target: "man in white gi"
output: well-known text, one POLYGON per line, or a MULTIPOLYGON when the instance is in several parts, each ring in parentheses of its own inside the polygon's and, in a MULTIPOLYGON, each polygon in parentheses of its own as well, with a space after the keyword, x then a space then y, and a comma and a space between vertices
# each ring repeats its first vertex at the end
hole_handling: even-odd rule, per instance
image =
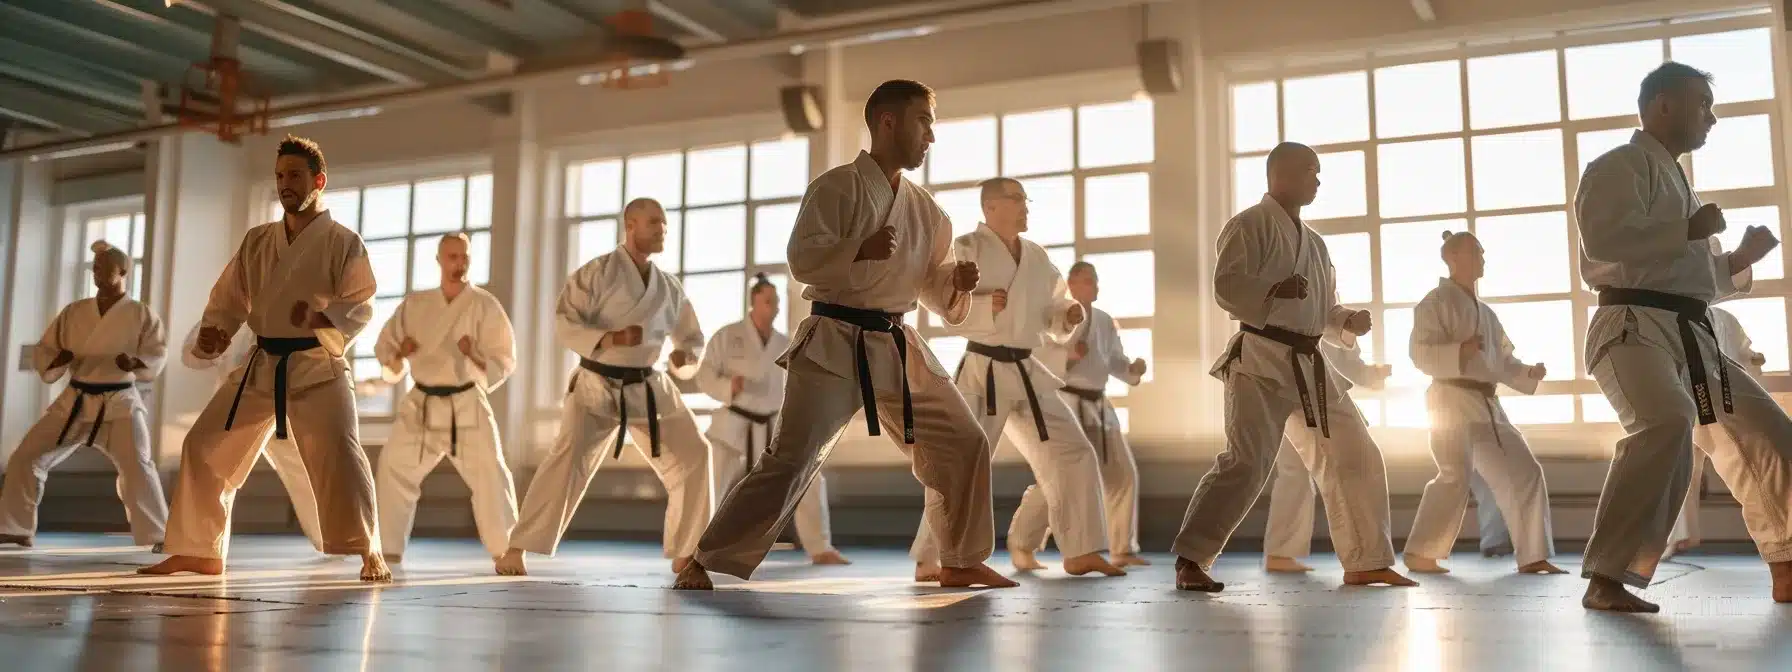
POLYGON ((557 303, 555 326, 560 342, 580 357, 564 398, 558 439, 537 470, 523 502, 521 519, 511 532, 510 548, 498 562, 499 574, 524 575, 524 551, 553 556, 595 473, 607 457, 621 458, 625 426, 669 494, 663 533, 663 550, 676 572, 689 563, 710 510, 709 446, 669 375, 653 368, 670 338, 669 370, 683 379, 693 376, 705 341, 695 313, 676 277, 649 262, 650 256, 664 250, 667 217, 660 203, 643 197, 627 204, 623 212, 625 239, 622 246, 583 265, 566 280, 557 303))
POLYGON ((1719 423, 1735 442, 1702 446, 1742 507, 1745 523, 1770 569, 1775 601, 1792 603, 1792 528, 1787 505, 1792 485, 1792 420, 1752 377, 1733 374, 1713 336, 1708 307, 1714 301, 1749 290, 1753 266, 1779 243, 1765 227, 1749 227, 1735 251, 1713 255, 1710 239, 1726 227, 1719 207, 1700 203, 1678 163, 1679 157, 1703 145, 1715 121, 1709 75, 1685 65, 1668 61, 1644 78, 1638 100, 1642 127, 1628 142, 1589 163, 1576 196, 1583 282, 1599 293, 1599 307, 1588 326, 1586 362, 1628 434, 1617 444, 1585 553, 1583 577, 1590 579, 1582 604, 1589 609, 1655 613, 1660 607, 1626 591, 1624 585, 1647 587, 1659 562, 1690 481, 1695 427, 1719 423))
POLYGON ((919 168, 933 139, 934 95, 918 81, 896 80, 879 85, 865 104, 873 145, 852 163, 829 170, 809 185, 787 249, 792 279, 807 285, 802 296, 812 302, 810 315, 798 328, 791 347, 777 362, 789 372, 779 426, 764 457, 724 499, 699 544, 696 561, 681 571, 674 588, 711 590, 710 570, 748 579, 775 542, 779 530, 797 506, 848 420, 863 407, 871 435, 887 431, 913 463, 940 546, 940 586, 1017 586, 984 564, 994 548, 989 445, 979 422, 918 333, 904 324, 902 314, 924 305, 949 325, 965 321, 980 277, 975 262, 953 260, 950 221, 926 190, 903 177, 902 170, 919 168))
POLYGON ((26 434, 9 459, 0 493, 0 543, 31 547, 38 522, 38 509, 49 472, 84 444, 105 453, 117 470, 117 488, 135 544, 161 550, 168 509, 151 451, 147 411, 136 386, 156 379, 163 368, 167 337, 162 322, 147 306, 124 295, 132 261, 125 252, 102 241, 93 244, 92 278, 97 295, 68 304, 51 322, 33 351, 33 365, 44 383, 54 383, 67 374, 70 383, 26 434))
MULTIPOLYGON (((775 361, 789 346, 789 337, 775 329, 772 323, 779 313, 781 298, 777 286, 759 273, 750 288, 748 318, 715 331, 705 348, 695 379, 700 390, 727 406, 713 415, 706 435, 712 448, 713 496, 722 497, 764 456, 773 436, 784 394, 785 372, 775 361)), ((797 536, 813 565, 842 565, 851 564, 831 543, 825 479, 820 473, 793 512, 797 536)))
POLYGON ((400 403, 390 436, 380 453, 375 476, 383 550, 389 563, 398 564, 407 545, 423 481, 446 454, 470 489, 475 527, 487 552, 495 559, 504 555, 518 515, 514 486, 504 455, 487 395, 502 384, 516 367, 512 327, 500 302, 487 291, 468 282, 470 240, 464 233, 453 233, 440 239, 436 259, 442 274, 439 288, 417 291, 404 298, 379 334, 375 350, 386 382, 397 383, 409 372, 414 385, 400 403))
POLYGON ((1477 298, 1476 285, 1485 268, 1484 251, 1476 238, 1468 232, 1444 233, 1440 253, 1450 273, 1415 306, 1409 350, 1415 366, 1434 380, 1426 396, 1431 417, 1430 445, 1439 472, 1425 487, 1403 555, 1407 568, 1418 573, 1443 573, 1450 571, 1439 564, 1452 550, 1470 498, 1469 473, 1477 473, 1487 482, 1504 520, 1508 521, 1520 573, 1565 574, 1547 560, 1553 553, 1547 488, 1542 469, 1521 432, 1509 421, 1496 395, 1500 384, 1530 395, 1547 373, 1543 364, 1524 365, 1514 355, 1514 348, 1495 312, 1477 298))
MULTIPOLYGON (((1136 387, 1146 371, 1146 361, 1127 357, 1114 318, 1092 305, 1099 295, 1099 279, 1093 264, 1077 260, 1066 274, 1069 293, 1087 316, 1064 344, 1047 338, 1036 358, 1064 383, 1058 391, 1064 402, 1074 410, 1078 424, 1095 448, 1099 464, 1107 529, 1108 547, 1115 567, 1151 564, 1138 554, 1137 527, 1138 496, 1136 463, 1113 406, 1104 393, 1109 376, 1136 387)), ((1044 568, 1034 556, 1053 532, 1047 503, 1040 485, 1028 486, 1012 521, 1007 544, 1016 569, 1030 570, 1044 568)), ((1024 425, 1016 435, 1028 439, 1024 425)))
MULTIPOLYGON (((1027 230, 1027 196, 1021 183, 1011 178, 993 178, 980 184, 984 221, 975 231, 955 239, 955 257, 978 264, 981 278, 965 321, 947 327, 948 333, 968 339, 955 379, 958 391, 978 414, 984 434, 993 447, 1005 432, 1036 476, 1035 497, 1023 499, 1014 520, 1025 523, 1044 514, 1056 536, 1067 574, 1076 575, 1098 572, 1111 577, 1126 573, 1101 556, 1108 545, 1099 459, 1068 403, 1053 392, 1063 383, 1031 354, 1046 342, 1066 342, 1087 316, 1083 306, 1068 295, 1064 280, 1041 246, 1020 236, 1027 230)), ((916 581, 938 581, 937 547, 930 533, 931 522, 925 514, 910 553, 917 563, 916 581)), ((1015 546, 1016 529, 1010 528, 1011 549, 1020 549, 1017 568, 1034 569, 1027 562, 1042 541, 1034 528, 1015 546)))
POLYGON ((256 335, 257 349, 201 413, 184 444, 166 544, 170 559, 138 571, 146 574, 223 573, 228 546, 231 506, 270 433, 295 441, 316 497, 325 554, 361 556, 363 581, 390 581, 390 572, 380 553, 372 471, 359 440, 354 392, 344 352, 371 318, 375 281, 362 240, 355 232, 335 222, 319 202, 327 181, 324 157, 314 142, 290 136, 278 146, 275 179, 285 219, 252 228, 214 286, 191 354, 198 359, 216 359, 228 350, 232 336, 245 323, 256 335))
MULTIPOLYGON (((1668 547, 1664 553, 1663 560, 1699 545, 1702 541, 1699 522, 1701 507, 1702 486, 1708 460, 1705 454, 1715 442, 1731 442, 1728 433, 1713 430, 1713 425, 1701 425, 1694 432, 1694 445, 1702 448, 1694 451, 1689 485, 1686 497, 1671 533, 1668 547)), ((1766 355, 1753 350, 1751 341, 1737 318, 1727 310, 1715 305, 1711 308, 1712 325, 1720 351, 1759 383, 1766 355)), ((1718 240, 1712 240, 1713 249, 1719 248, 1718 240)), ((1735 450, 1732 446, 1718 450, 1735 450)))
POLYGON ((1372 327, 1369 313, 1337 304, 1333 269, 1323 238, 1299 220, 1300 209, 1314 200, 1319 184, 1319 158, 1308 146, 1283 142, 1267 156, 1269 192, 1260 203, 1236 215, 1220 232, 1214 285, 1217 301, 1242 327, 1211 372, 1226 383, 1226 449, 1195 491, 1173 548, 1177 554, 1176 588, 1214 593, 1224 588, 1207 573, 1233 532, 1251 508, 1271 474, 1289 416, 1300 411, 1305 432, 1318 432, 1312 450, 1302 456, 1317 480, 1347 585, 1417 585, 1391 568, 1393 563, 1385 469, 1380 452, 1360 415, 1318 353, 1318 341, 1327 326, 1362 336, 1372 327))

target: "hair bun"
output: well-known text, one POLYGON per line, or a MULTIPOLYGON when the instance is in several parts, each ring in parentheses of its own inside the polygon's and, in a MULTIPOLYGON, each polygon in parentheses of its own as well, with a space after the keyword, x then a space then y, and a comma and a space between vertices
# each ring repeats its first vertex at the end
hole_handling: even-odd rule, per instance
POLYGON ((763 272, 759 272, 754 274, 753 278, 755 282, 760 283, 768 283, 769 279, 767 275, 763 272))
POLYGON ((104 240, 98 240, 90 245, 90 251, 94 253, 102 253, 115 248, 114 246, 104 240))
POLYGON ((1447 230, 1441 233, 1442 240, 1446 242, 1450 240, 1455 234, 1452 232, 1447 230))

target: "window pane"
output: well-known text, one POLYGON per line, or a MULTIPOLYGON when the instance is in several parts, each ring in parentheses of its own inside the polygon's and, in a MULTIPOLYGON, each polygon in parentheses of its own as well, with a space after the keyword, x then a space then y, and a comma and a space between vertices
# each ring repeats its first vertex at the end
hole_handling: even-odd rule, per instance
POLYGON ((1275 81, 1234 86, 1231 88, 1232 104, 1233 152, 1266 151, 1273 148, 1279 141, 1278 116, 1278 99, 1275 81))
POLYGON ((747 147, 743 144, 690 151, 687 156, 687 165, 688 205, 700 205, 745 201, 747 189, 747 147))
MULTIPOLYGON (((134 298, 142 298, 142 288, 143 274, 133 271, 131 274, 131 279, 130 296, 134 298)), ((89 287, 91 290, 91 283, 89 287)))
MULTIPOLYGON (((787 274, 781 273, 767 273, 767 280, 775 286, 777 293, 781 300, 781 308, 779 317, 784 323, 778 328, 788 333, 792 332, 795 326, 791 319, 791 311, 787 308, 800 297, 791 294, 790 280, 787 274)), ((704 325, 706 333, 713 334, 718 327, 704 325)))
MULTIPOLYGON (((1765 206, 1763 207, 1741 208, 1722 211, 1727 225, 1726 231, 1717 235, 1726 250, 1734 250, 1739 245, 1743 234, 1749 226, 1764 226, 1774 233, 1777 238, 1783 239, 1778 206, 1765 206)), ((1779 279, 1784 277, 1784 258, 1782 249, 1775 249, 1753 266, 1755 280, 1779 279)))
POLYGON ((410 291, 416 291, 435 288, 440 286, 441 269, 435 258, 441 236, 435 235, 413 239, 412 248, 412 263, 410 291))
POLYGON ((754 241, 753 264, 777 264, 786 262, 788 245, 800 207, 799 203, 790 203, 757 207, 754 214, 754 241))
POLYGON ((1150 234, 1150 175, 1146 173, 1130 173, 1118 175, 1089 177, 1084 180, 1084 236, 1091 238, 1150 234))
POLYGON ((465 180, 461 177, 443 179, 416 183, 412 213, 413 232, 417 233, 459 230, 463 228, 465 201, 465 180))
POLYGON ((1284 81, 1286 139, 1310 145, 1318 145, 1367 140, 1369 136, 1368 76, 1366 72, 1359 71, 1322 76, 1290 79, 1284 81))
POLYGON ((1238 157, 1233 160, 1233 202, 1230 212, 1234 214, 1259 203, 1267 192, 1267 155, 1249 157, 1238 157))
POLYGON ((1465 231, 1468 227, 1465 219, 1452 219, 1442 221, 1383 224, 1380 229, 1381 246, 1382 300, 1389 303, 1406 303, 1419 301, 1448 273, 1440 255, 1443 231, 1465 231))
POLYGON ((1461 75, 1461 61, 1451 60, 1378 69, 1375 73, 1376 128, 1379 137, 1388 138, 1458 131, 1462 130, 1461 75))
MULTIPOLYGON (((1118 333, 1124 350, 1128 359, 1144 359, 1147 363, 1147 372, 1141 379, 1141 383, 1150 381, 1154 373, 1150 365, 1152 361, 1152 330, 1147 328, 1139 329, 1121 329, 1118 333)), ((1132 388, 1124 382, 1110 376, 1107 380, 1106 392, 1109 397, 1125 396, 1132 388)))
POLYGON ((365 243, 369 263, 375 276, 377 296, 401 296, 407 292, 406 283, 408 240, 404 239, 382 241, 365 243))
POLYGON ((135 259, 140 259, 144 254, 148 232, 144 213, 135 213, 131 219, 132 236, 129 245, 129 253, 135 259))
POLYGON ((1788 344, 1785 305, 1785 299, 1778 297, 1763 297, 1722 302, 1721 308, 1735 316, 1750 340, 1752 348, 1766 357, 1763 372, 1782 372, 1788 370, 1788 344))
POLYGON ((1069 171, 1073 163, 1072 113, 1069 107, 1025 113, 1005 115, 1002 119, 1002 175, 1017 176, 1069 171))
POLYGON ((491 266, 491 233, 482 231, 470 234, 469 249, 471 260, 468 276, 470 282, 475 285, 484 286, 490 284, 491 266))
POLYGON ((1365 399, 1352 397, 1352 401, 1356 404, 1367 425, 1373 427, 1382 425, 1381 417, 1382 407, 1381 399, 1365 399))
POLYGON ((927 344, 930 349, 946 371, 955 372, 965 353, 966 339, 959 337, 938 337, 928 339, 927 344))
POLYGON ((1474 137, 1471 142, 1474 183, 1474 202, 1476 210, 1486 210, 1560 204, 1565 202, 1564 189, 1562 133, 1558 128, 1543 131, 1474 137))
POLYGON ((1640 83, 1645 75, 1663 62, 1663 43, 1659 39, 1569 48, 1565 50, 1569 112, 1572 119, 1618 116, 1634 117, 1637 113, 1637 98, 1640 83))
POLYGON ((1429 410, 1423 393, 1416 391, 1384 398, 1386 426, 1392 427, 1422 429, 1430 426, 1429 410))
POLYGON ((1083 168, 1111 166, 1152 162, 1154 157, 1154 129, 1153 104, 1149 97, 1111 103, 1078 107, 1078 165, 1083 168))
POLYGON ((1346 304, 1358 304, 1373 302, 1372 283, 1373 278, 1370 264, 1370 234, 1358 232, 1323 236, 1333 264, 1339 302, 1346 304))
POLYGON ((682 227, 683 211, 672 211, 667 213, 667 227, 663 252, 652 257, 652 262, 668 272, 676 274, 682 270, 682 254, 683 242, 682 227))
POLYGON ((1594 160, 1611 150, 1628 143, 1635 131, 1632 127, 1579 133, 1576 137, 1578 162, 1578 174, 1584 175, 1588 165, 1594 160))
MULTIPOLYGON (((330 211, 333 219, 341 223, 345 213, 338 212, 339 205, 342 201, 342 195, 331 193, 324 196, 323 208, 330 211)), ((284 209, 281 203, 276 200, 268 204, 268 210, 266 220, 262 223, 268 223, 281 220, 284 216, 284 209)), ((359 191, 350 191, 346 193, 352 194, 358 204, 359 191)), ((355 225, 344 223, 349 228, 353 229, 355 225)))
POLYGON ((687 297, 696 312, 700 326, 705 333, 713 333, 716 329, 740 320, 743 316, 747 285, 744 273, 736 271, 685 276, 681 281, 687 297))
POLYGON ((1766 114, 1744 117, 1722 119, 1710 132, 1706 145, 1692 153, 1692 179, 1695 189, 1702 192, 1749 187, 1771 186, 1775 183, 1772 156, 1773 135, 1766 114))
POLYGON ((354 376, 356 380, 356 406, 359 413, 378 414, 388 414, 392 412, 393 400, 392 386, 384 382, 381 378, 380 366, 375 358, 363 358, 354 360, 354 376))
POLYGON ((486 229, 491 227, 492 207, 492 174, 473 175, 468 181, 467 228, 473 230, 486 229))
POLYGON ((1569 300, 1519 303, 1499 303, 1490 305, 1500 320, 1515 348, 1514 356, 1528 364, 1543 362, 1548 369, 1547 380, 1567 380, 1575 377, 1574 335, 1572 321, 1572 307, 1569 300))
POLYGON ((1068 175, 1045 178, 1030 178, 1022 180, 1026 192, 1030 200, 1027 237, 1042 246, 1075 242, 1075 205, 1074 178, 1068 175))
MULTIPOLYGON (((361 356, 374 356, 379 333, 394 314, 402 301, 402 297, 378 298, 373 303, 373 314, 367 326, 360 334, 353 344, 353 354, 361 356)), ((375 376, 379 375, 376 370, 375 376)))
POLYGON ((1619 419, 1615 410, 1603 394, 1584 394, 1579 395, 1582 406, 1582 421, 1588 423, 1618 423, 1619 419))
POLYGON ((1531 396, 1512 395, 1500 397, 1500 402, 1509 419, 1516 425, 1568 424, 1574 422, 1574 397, 1570 395, 1549 395, 1531 396))
POLYGON ((686 211, 686 228, 689 238, 701 244, 687 245, 684 266, 686 271, 704 271, 741 268, 745 266, 746 244, 746 208, 742 204, 686 211))
POLYGON ((626 193, 628 201, 640 198, 655 198, 664 208, 675 208, 683 203, 683 154, 678 152, 635 156, 627 158, 626 171, 626 193))
POLYGON ((934 184, 979 180, 997 175, 996 119, 992 116, 939 122, 933 127, 936 141, 929 150, 930 160, 928 182, 934 184))
MULTIPOLYGON (((934 192, 934 200, 948 216, 952 224, 952 232, 955 237, 974 231, 982 221, 980 189, 974 187, 962 189, 934 192)), ((1037 200, 1039 196, 1031 196, 1037 200)))
POLYGON ((616 219, 601 219, 578 223, 572 230, 568 248, 575 251, 568 266, 575 269, 597 257, 614 250, 617 246, 618 236, 616 219))
POLYGON ((1322 186, 1314 202, 1301 210, 1305 219, 1319 219, 1361 216, 1367 214, 1364 151, 1350 151, 1320 155, 1322 186))
MULTIPOLYGON (((803 194, 810 179, 810 154, 809 141, 806 137, 799 136, 788 139, 754 143, 752 147, 752 199, 795 197, 803 194)), ((910 179, 918 179, 913 174, 910 179)))
MULTIPOLYGON (((132 224, 132 216, 127 214, 106 218, 105 225, 104 240, 114 247, 128 250, 131 244, 132 224)), ((90 250, 83 250, 83 256, 90 256, 90 250)))
POLYGON ((575 164, 569 170, 569 182, 577 188, 569 208, 568 215, 594 215, 620 213, 622 206, 622 162, 616 158, 575 164))
POLYGON ((1068 274, 1070 268, 1077 260, 1077 254, 1073 246, 1059 246, 1046 248, 1048 258, 1061 274, 1068 274))
POLYGON ((1775 93, 1771 36, 1767 27, 1754 29, 1711 34, 1677 37, 1670 40, 1670 54, 1675 61, 1692 64, 1714 74, 1713 94, 1717 104, 1745 101, 1771 99, 1775 93))
POLYGON ((1411 386, 1424 383, 1428 378, 1417 369, 1410 358, 1410 339, 1412 328, 1413 308, 1393 308, 1384 310, 1381 317, 1373 326, 1382 333, 1383 352, 1379 358, 1381 362, 1391 365, 1392 370, 1387 381, 1389 387, 1411 386))
MULTIPOLYGON (((326 191, 325 204, 333 220, 345 227, 360 232, 362 191, 357 189, 348 189, 340 192, 332 192, 326 191)), ((269 221, 277 221, 284 218, 284 209, 277 200, 273 205, 274 215, 269 221)))
POLYGON ((1460 138, 1382 145, 1378 147, 1378 188, 1380 216, 1385 217, 1403 217, 1461 212, 1467 209, 1464 145, 1460 138))
POLYGON ((1550 50, 1470 59, 1468 63, 1471 128, 1482 129, 1560 121, 1560 97, 1556 51, 1550 50))
POLYGON ((1485 275, 1478 285, 1483 296, 1510 296, 1527 294, 1564 293, 1571 290, 1569 274, 1570 262, 1567 233, 1567 217, 1565 211, 1479 218, 1476 222, 1476 234, 1486 253, 1485 275))
POLYGON ((408 232, 411 188, 410 184, 399 184, 365 189, 363 193, 363 210, 361 234, 364 238, 384 238, 404 235, 408 232))
POLYGON ((1153 252, 1148 250, 1084 255, 1083 259, 1094 265, 1101 275, 1104 285, 1111 288, 1126 288, 1123 292, 1110 292, 1104 297, 1103 308, 1113 316, 1119 318, 1152 316, 1155 310, 1155 269, 1153 252))

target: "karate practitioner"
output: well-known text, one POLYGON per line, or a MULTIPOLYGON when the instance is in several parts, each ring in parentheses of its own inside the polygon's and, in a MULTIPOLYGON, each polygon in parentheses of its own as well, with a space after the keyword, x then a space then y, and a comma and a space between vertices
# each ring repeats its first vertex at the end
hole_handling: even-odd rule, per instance
POLYGON ((49 472, 83 444, 104 452, 117 470, 117 494, 123 504, 134 542, 160 553, 169 510, 152 456, 147 411, 136 385, 154 380, 163 368, 167 339, 163 324, 150 308, 124 295, 132 261, 127 253, 102 241, 93 244, 92 278, 97 295, 68 304, 51 322, 33 351, 33 366, 44 383, 54 383, 67 375, 70 383, 26 434, 10 457, 0 493, 0 543, 31 547, 38 523, 38 509, 49 472))
MULTIPOLYGON (((1270 499, 1264 542, 1265 571, 1280 573, 1308 572, 1314 569, 1299 560, 1310 554, 1315 518, 1315 489, 1311 475, 1301 458, 1302 453, 1313 451, 1312 434, 1302 431, 1303 420, 1291 415, 1285 428, 1283 442, 1277 454, 1274 479, 1267 495, 1270 499), (1306 444, 1297 449, 1293 443, 1298 440, 1306 444)), ((1356 336, 1347 331, 1327 327, 1318 347, 1328 366, 1333 366, 1340 379, 1339 384, 1346 393, 1355 384, 1371 389, 1381 389, 1392 369, 1386 365, 1370 365, 1363 360, 1356 336)))
POLYGON ((415 383, 399 405, 392 433, 380 453, 376 475, 382 547, 388 562, 398 564, 407 545, 423 481, 445 455, 461 475, 471 493, 474 520, 482 543, 493 559, 503 556, 518 514, 514 486, 504 455, 487 395, 502 384, 516 367, 512 327, 500 302, 487 291, 468 282, 470 240, 464 233, 453 233, 440 239, 436 259, 441 272, 440 287, 407 295, 377 337, 376 351, 385 381, 396 384, 409 371, 415 383))
POLYGON ((932 91, 918 82, 894 79, 879 86, 866 102, 865 115, 873 146, 852 163, 829 170, 808 186, 788 247, 791 278, 806 285, 803 296, 812 302, 811 315, 798 326, 791 348, 777 361, 788 373, 779 426, 764 457, 724 499, 699 544, 696 561, 680 572, 674 588, 711 590, 710 570, 748 579, 775 542, 779 530, 794 511, 847 422, 863 407, 871 435, 887 432, 912 461, 940 547, 940 586, 1017 586, 984 564, 994 547, 989 445, 974 414, 917 332, 903 323, 903 315, 923 303, 947 324, 961 324, 969 314, 980 275, 975 262, 953 260, 950 221, 926 190, 903 178, 902 170, 920 167, 933 140, 934 100, 932 91))
POLYGON ((1226 448, 1194 493, 1175 543, 1177 589, 1216 592, 1225 586, 1207 573, 1229 538, 1254 503, 1271 474, 1289 416, 1300 413, 1303 433, 1318 433, 1304 459, 1317 480, 1347 585, 1417 585, 1394 570, 1385 469, 1380 452, 1357 410, 1316 349, 1327 326, 1362 336, 1372 327, 1369 313, 1337 304, 1333 270, 1323 238, 1300 221, 1300 209, 1314 200, 1319 184, 1319 158, 1308 146, 1283 142, 1267 156, 1269 194, 1228 222, 1219 235, 1214 288, 1219 305, 1242 324, 1211 373, 1226 383, 1226 448))
MULTIPOLYGON (((981 276, 965 321, 946 327, 949 334, 967 338, 967 350, 955 374, 956 387, 977 414, 984 434, 993 447, 1005 432, 1032 470, 1038 485, 1028 489, 1034 496, 1024 497, 1014 519, 1030 529, 1011 528, 1009 537, 1017 569, 1042 569, 1032 554, 1044 542, 1032 520, 1045 516, 1056 535, 1066 573, 1077 576, 1096 571, 1111 577, 1126 573, 1101 556, 1108 547, 1100 461, 1069 403, 1052 392, 1064 384, 1032 355, 1046 342, 1064 343, 1087 318, 1083 306, 1068 295, 1063 278, 1040 246, 1020 236, 1027 230, 1028 200, 1022 184, 1011 178, 993 178, 980 184, 984 224, 955 240, 955 258, 976 263, 981 276)), ((916 581, 938 581, 938 549, 931 534, 928 514, 924 514, 910 554, 917 561, 916 581)))
MULTIPOLYGON (((1057 392, 1072 409, 1082 430, 1096 450, 1103 489, 1108 545, 1115 567, 1151 564, 1138 554, 1137 529, 1137 466, 1114 408, 1104 393, 1109 376, 1136 387, 1146 371, 1146 361, 1127 357, 1114 318, 1092 305, 1099 295, 1099 278, 1092 264, 1078 260, 1068 270, 1067 283, 1070 294, 1088 316, 1064 344, 1047 339, 1036 358, 1065 384, 1057 392)), ((1017 569, 1043 569, 1034 556, 1052 533, 1046 501, 1039 485, 1028 486, 1010 525, 1008 547, 1017 569)))
MULTIPOLYGON (((712 496, 723 496, 763 457, 773 436, 784 394, 785 372, 775 361, 789 346, 789 337, 772 327, 781 305, 779 289, 760 273, 750 287, 748 319, 720 328, 710 337, 695 377, 701 391, 727 406, 713 415, 706 436, 712 448, 711 463, 714 487, 712 496)), ((843 565, 851 563, 832 546, 824 477, 818 473, 814 483, 795 508, 794 521, 798 538, 814 565, 843 565)))
POLYGON ((1576 196, 1583 281, 1598 292, 1600 306, 1588 326, 1586 362, 1628 434, 1617 443, 1585 553, 1583 576, 1590 581, 1582 603, 1588 609, 1655 613, 1660 607, 1626 591, 1624 585, 1648 587, 1690 483, 1695 427, 1717 423, 1733 441, 1701 446, 1740 503, 1746 525, 1770 569, 1774 601, 1792 602, 1792 521, 1787 520, 1792 479, 1792 421, 1756 381, 1724 358, 1712 333, 1708 304, 1751 288, 1753 266, 1780 242, 1765 227, 1749 227, 1735 251, 1713 255, 1710 239, 1726 227, 1719 207, 1699 202, 1677 160, 1702 145, 1715 121, 1709 74, 1669 61, 1644 77, 1638 102, 1642 127, 1628 142, 1589 163, 1576 196))
POLYGON ((1553 553, 1547 488, 1542 469, 1521 432, 1509 421, 1495 393, 1500 384, 1531 395, 1548 372, 1543 364, 1525 365, 1514 356, 1514 348, 1495 312, 1477 298, 1476 285, 1485 268, 1484 251, 1476 238, 1467 232, 1445 233, 1440 253, 1450 273, 1415 306, 1409 351, 1416 366, 1434 380, 1426 396, 1431 419, 1430 445, 1439 472, 1425 487, 1404 552, 1405 565, 1414 573, 1447 573, 1438 562, 1448 557, 1460 529, 1470 495, 1469 473, 1477 473, 1487 482, 1504 520, 1511 523, 1519 573, 1565 574, 1547 560, 1553 553))
MULTIPOLYGON (((1691 549, 1702 542, 1699 529, 1702 487, 1708 460, 1706 454, 1718 441, 1731 442, 1727 433, 1714 430, 1712 425, 1701 425, 1694 432, 1694 444, 1702 448, 1694 451, 1689 485, 1686 497, 1676 521, 1663 560, 1667 559, 1680 552, 1691 549)), ((1766 356, 1753 350, 1751 341, 1734 315, 1720 307, 1714 305, 1711 309, 1712 324, 1720 351, 1759 383, 1766 356)), ((1712 240, 1714 249, 1718 247, 1718 241, 1712 240)), ((1726 446, 1719 450, 1735 450, 1726 446)))
POLYGON ((559 341, 580 357, 563 401, 559 437, 538 469, 523 502, 521 518, 511 533, 510 548, 498 562, 499 574, 524 575, 524 551, 552 556, 596 472, 607 457, 621 458, 625 425, 669 494, 662 545, 675 573, 689 563, 710 508, 709 446, 669 375, 653 368, 668 338, 673 342, 668 368, 683 379, 693 376, 704 341, 697 318, 676 277, 652 264, 648 258, 664 250, 667 217, 659 202, 644 198, 628 202, 623 211, 625 238, 622 246, 583 265, 566 280, 557 304, 555 326, 559 341))
POLYGON ((379 551, 372 470, 360 443, 353 386, 344 352, 371 318, 375 281, 361 237, 338 223, 320 205, 328 171, 321 150, 311 141, 290 136, 278 146, 275 166, 276 188, 286 216, 282 220, 252 228, 214 286, 191 355, 199 359, 215 359, 228 351, 232 334, 245 324, 254 332, 258 348, 209 402, 184 442, 167 541, 168 560, 138 571, 146 574, 223 573, 228 546, 231 506, 270 434, 295 441, 316 498, 325 554, 362 556, 362 581, 390 581, 390 572, 379 551))

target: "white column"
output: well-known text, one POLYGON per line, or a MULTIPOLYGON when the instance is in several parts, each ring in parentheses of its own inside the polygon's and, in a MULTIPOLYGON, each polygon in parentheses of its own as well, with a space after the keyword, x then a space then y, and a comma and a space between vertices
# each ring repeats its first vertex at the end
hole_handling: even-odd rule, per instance
POLYGON ((31 369, 23 348, 37 341, 53 315, 56 284, 42 281, 55 272, 53 248, 63 227, 52 221, 54 214, 50 199, 53 178, 50 163, 20 159, 0 162, 0 250, 5 262, 5 270, 0 276, 0 294, 5 294, 0 324, 0 353, 4 353, 5 369, 0 382, 0 457, 8 456, 48 402, 46 387, 31 369))
MULTIPOLYGON (((800 58, 800 71, 803 84, 817 87, 824 121, 823 129, 810 135, 810 179, 835 167, 853 160, 858 148, 862 114, 850 101, 851 93, 844 90, 845 62, 843 46, 832 45, 806 52, 800 58)), ((810 315, 809 303, 800 299, 802 286, 793 279, 789 283, 789 295, 783 298, 792 326, 810 315)))
MULTIPOLYGON (((513 325, 518 352, 518 373, 490 398, 507 457, 514 469, 531 465, 533 434, 529 420, 535 375, 542 375, 538 354, 552 292, 543 291, 544 277, 563 269, 564 263, 547 250, 547 234, 553 231, 543 223, 543 156, 537 140, 536 101, 533 91, 521 91, 510 94, 509 114, 493 118, 491 161, 493 179, 492 202, 491 280, 487 287, 504 305, 513 325)), ((561 372, 544 372, 557 377, 561 372)))

